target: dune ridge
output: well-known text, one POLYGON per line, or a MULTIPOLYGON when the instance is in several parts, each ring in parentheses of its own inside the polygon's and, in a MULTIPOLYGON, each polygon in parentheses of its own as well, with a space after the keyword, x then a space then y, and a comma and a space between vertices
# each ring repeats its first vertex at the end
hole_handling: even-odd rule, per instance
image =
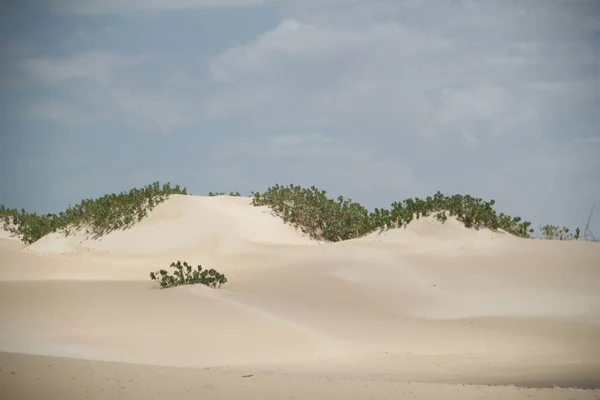
MULTIPOLYGON (((168 376, 176 376, 179 368, 210 368, 211 379, 226 383, 234 371, 257 376, 273 371, 279 377, 269 384, 252 386, 255 396, 268 397, 275 386, 283 394, 287 382, 295 382, 299 394, 311 395, 301 387, 312 387, 314 398, 326 398, 313 384, 325 375, 340 386, 326 393, 338 395, 362 379, 374 379, 372 394, 384 398, 393 384, 406 390, 409 381, 429 382, 438 390, 437 395, 476 397, 479 389, 455 384, 487 384, 600 388, 600 268, 600 246, 596 243, 524 239, 499 231, 469 229, 451 217, 443 224, 430 216, 414 220, 407 226, 335 243, 317 241, 280 219, 267 206, 255 207, 247 197, 174 195, 129 229, 113 231, 95 240, 80 230, 69 235, 54 232, 27 246, 5 232, 0 237, 0 322, 0 361, 3 371, 19 365, 19 379, 2 373, 0 383, 25 396, 21 375, 36 374, 43 381, 57 372, 24 368, 21 360, 55 360, 66 372, 85 361, 95 389, 103 385, 97 374, 138 369, 141 382, 154 373, 142 365, 161 365, 168 376), (196 285, 162 290, 147 277, 150 272, 167 266, 176 259, 217 269, 228 277, 228 283, 218 290, 196 285)), ((593 398, 600 392, 544 389, 548 398, 593 398)), ((82 383, 64 381, 56 393, 80 390, 82 383)), ((221 386, 221 398, 236 398, 236 384, 221 386)), ((532 392, 504 388, 514 398, 524 398, 532 392)), ((145 398, 162 398, 153 391, 145 398)), ((130 387, 133 398, 143 396, 130 387)), ((176 383, 163 382, 166 391, 176 383)))
POLYGON ((180 251, 199 246, 216 246, 221 253, 236 252, 238 246, 242 246, 246 243, 303 245, 315 242, 293 227, 282 223, 266 206, 258 207, 248 207, 250 200, 244 197, 217 196, 209 197, 178 195, 171 195, 167 201, 159 205, 144 219, 130 228, 111 232, 97 239, 80 229, 67 236, 60 232, 48 235, 28 246, 27 250, 42 253, 73 253, 89 251, 141 255, 180 251))

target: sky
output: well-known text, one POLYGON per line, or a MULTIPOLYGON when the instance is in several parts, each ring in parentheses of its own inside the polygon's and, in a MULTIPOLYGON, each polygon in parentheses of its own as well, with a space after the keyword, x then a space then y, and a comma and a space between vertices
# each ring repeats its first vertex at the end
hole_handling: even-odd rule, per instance
POLYGON ((582 228, 594 203, 598 206, 590 228, 600 237, 600 1, 594 0, 9 0, 0 2, 0 204, 40 213, 57 212, 84 200, 161 181, 186 186, 192 194, 205 195, 210 191, 261 192, 276 184, 315 185, 333 196, 343 195, 372 209, 412 197, 425 197, 439 191, 449 195, 458 193, 496 200, 496 210, 531 221, 534 227, 547 224, 582 228))

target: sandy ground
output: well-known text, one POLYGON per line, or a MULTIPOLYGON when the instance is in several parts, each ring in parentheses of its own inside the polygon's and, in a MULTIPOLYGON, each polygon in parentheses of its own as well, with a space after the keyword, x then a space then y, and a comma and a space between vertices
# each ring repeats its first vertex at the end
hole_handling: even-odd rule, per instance
POLYGON ((28 247, 2 232, 0 247, 0 399, 151 399, 174 398, 255 399, 483 398, 600 399, 600 243, 525 240, 497 232, 468 230, 452 218, 444 225, 428 218, 415 221, 407 227, 337 244, 317 243, 272 215, 267 208, 252 207, 248 198, 173 196, 139 224, 94 241, 82 232, 49 235, 28 247), (197 285, 161 290, 147 275, 179 259, 223 271, 230 281, 219 290, 197 285))

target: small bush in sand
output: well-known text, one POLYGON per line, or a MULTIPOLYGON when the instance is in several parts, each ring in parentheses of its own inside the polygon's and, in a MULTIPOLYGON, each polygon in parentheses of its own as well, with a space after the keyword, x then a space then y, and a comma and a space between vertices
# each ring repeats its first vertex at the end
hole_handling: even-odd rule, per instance
POLYGON ((129 191, 118 194, 108 194, 99 198, 82 200, 80 204, 69 208, 57 215, 53 214, 39 215, 35 213, 27 213, 24 209, 20 211, 0 206, 0 219, 3 223, 3 228, 20 237, 23 242, 31 244, 47 234, 63 230, 67 235, 72 229, 85 228, 87 233, 99 237, 111 231, 128 227, 142 220, 157 205, 163 202, 172 194, 187 194, 187 189, 179 186, 172 187, 167 183, 161 186, 158 181, 141 189, 134 188, 129 191))
POLYGON ((539 228, 543 238, 549 240, 578 240, 580 236, 580 229, 576 227, 575 234, 570 233, 569 229, 565 227, 559 228, 561 227, 550 225, 546 225, 539 228))
POLYGON ((202 284, 214 288, 219 288, 227 282, 227 278, 222 274, 213 269, 208 270, 204 269, 199 264, 194 271, 193 267, 186 262, 176 261, 169 266, 175 270, 171 276, 166 270, 160 270, 156 272, 150 272, 150 280, 157 280, 160 284, 162 288, 167 288, 175 286, 185 285, 202 284))

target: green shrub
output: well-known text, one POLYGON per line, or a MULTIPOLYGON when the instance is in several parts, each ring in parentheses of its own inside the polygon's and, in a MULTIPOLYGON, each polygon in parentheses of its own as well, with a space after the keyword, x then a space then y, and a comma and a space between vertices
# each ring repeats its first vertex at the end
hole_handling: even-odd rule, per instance
POLYGON ((498 214, 493 208, 496 200, 484 201, 480 198, 475 198, 469 195, 456 194, 451 196, 445 196, 439 191, 423 200, 418 198, 408 199, 400 203, 394 202, 389 214, 394 226, 406 226, 412 219, 433 214, 440 222, 445 222, 448 216, 454 216, 468 228, 488 228, 494 230, 501 229, 516 236, 529 237, 534 230, 530 228, 531 222, 521 220, 521 216, 513 218, 502 213, 498 214))
POLYGON ((57 215, 53 214, 39 215, 35 213, 28 213, 24 210, 19 211, 0 206, 0 219, 4 222, 3 227, 12 233, 19 235, 22 241, 29 244, 52 232, 63 231, 68 235, 72 229, 85 228, 87 233, 99 237, 111 231, 128 227, 142 220, 157 205, 163 202, 172 194, 187 194, 187 190, 176 185, 173 189, 168 182, 161 187, 159 181, 140 189, 135 188, 119 194, 108 194, 99 198, 82 200, 80 204, 69 208, 57 215))
MULTIPOLYGON (((494 211, 495 200, 486 201, 467 195, 458 194, 447 196, 438 191, 425 199, 412 198, 392 203, 390 210, 377 208, 370 212, 360 204, 340 196, 336 199, 328 198, 327 193, 312 186, 308 189, 293 185, 285 186, 276 185, 261 193, 252 193, 252 203, 256 206, 268 206, 286 222, 292 224, 316 239, 334 242, 357 238, 377 230, 405 227, 415 218, 432 215, 443 223, 451 215, 469 228, 488 228, 494 230, 501 229, 511 234, 526 238, 531 237, 531 223, 518 217, 513 217, 494 211)), ((128 227, 144 218, 157 205, 165 201, 170 194, 187 194, 187 190, 178 186, 171 188, 169 183, 162 186, 156 182, 141 189, 134 189, 118 194, 110 194, 94 200, 88 199, 58 214, 39 215, 0 206, 0 219, 6 229, 20 236, 25 243, 32 243, 50 232, 63 231, 68 235, 73 228, 85 228, 87 232, 99 237, 111 231, 128 227)), ((579 238, 579 229, 573 237, 566 228, 541 227, 543 235, 548 238, 579 238)), ((209 196, 222 196, 224 192, 209 192, 209 196)), ((241 196, 239 192, 230 192, 229 196, 241 196)))
MULTIPOLYGON (((222 196, 228 195, 224 192, 209 192, 209 196, 211 197, 222 196)), ((242 195, 238 192, 231 192, 230 191, 229 196, 235 197, 239 197, 242 195)))
POLYGON ((570 233, 568 228, 564 227, 561 228, 557 226, 549 225, 540 226, 540 230, 544 239, 551 240, 578 240, 580 236, 580 229, 576 227, 575 234, 570 233))
POLYGON ((309 189, 304 189, 299 186, 290 185, 289 187, 275 185, 262 194, 253 192, 252 204, 256 206, 266 205, 273 209, 277 215, 283 218, 285 222, 289 222, 314 238, 332 241, 338 241, 350 239, 361 236, 371 231, 375 228, 370 218, 367 209, 349 199, 345 201, 341 195, 336 201, 328 198, 325 191, 321 191, 313 186, 309 189))
POLYGON ((166 270, 160 270, 156 272, 150 272, 150 280, 157 280, 160 284, 162 288, 167 288, 175 286, 184 285, 202 284, 214 288, 220 287, 227 282, 227 278, 213 269, 207 270, 203 270, 200 264, 195 271, 187 262, 186 262, 177 261, 172 263, 170 267, 175 269, 172 275, 169 275, 166 270))
POLYGON ((336 201, 328 198, 325 191, 319 190, 313 186, 307 189, 292 185, 286 186, 275 185, 263 193, 253 193, 252 204, 256 206, 268 206, 285 221, 299 227, 313 238, 330 241, 339 241, 357 238, 374 231, 406 226, 414 219, 433 214, 440 222, 446 222, 448 215, 454 216, 467 227, 479 228, 502 229, 516 236, 529 237, 533 230, 529 221, 521 221, 520 217, 512 218, 502 213, 497 214, 492 207, 496 204, 494 200, 488 202, 466 195, 445 196, 439 191, 433 196, 429 196, 424 200, 417 198, 392 203, 390 210, 376 208, 371 214, 364 207, 350 199, 344 200, 341 195, 336 201))

